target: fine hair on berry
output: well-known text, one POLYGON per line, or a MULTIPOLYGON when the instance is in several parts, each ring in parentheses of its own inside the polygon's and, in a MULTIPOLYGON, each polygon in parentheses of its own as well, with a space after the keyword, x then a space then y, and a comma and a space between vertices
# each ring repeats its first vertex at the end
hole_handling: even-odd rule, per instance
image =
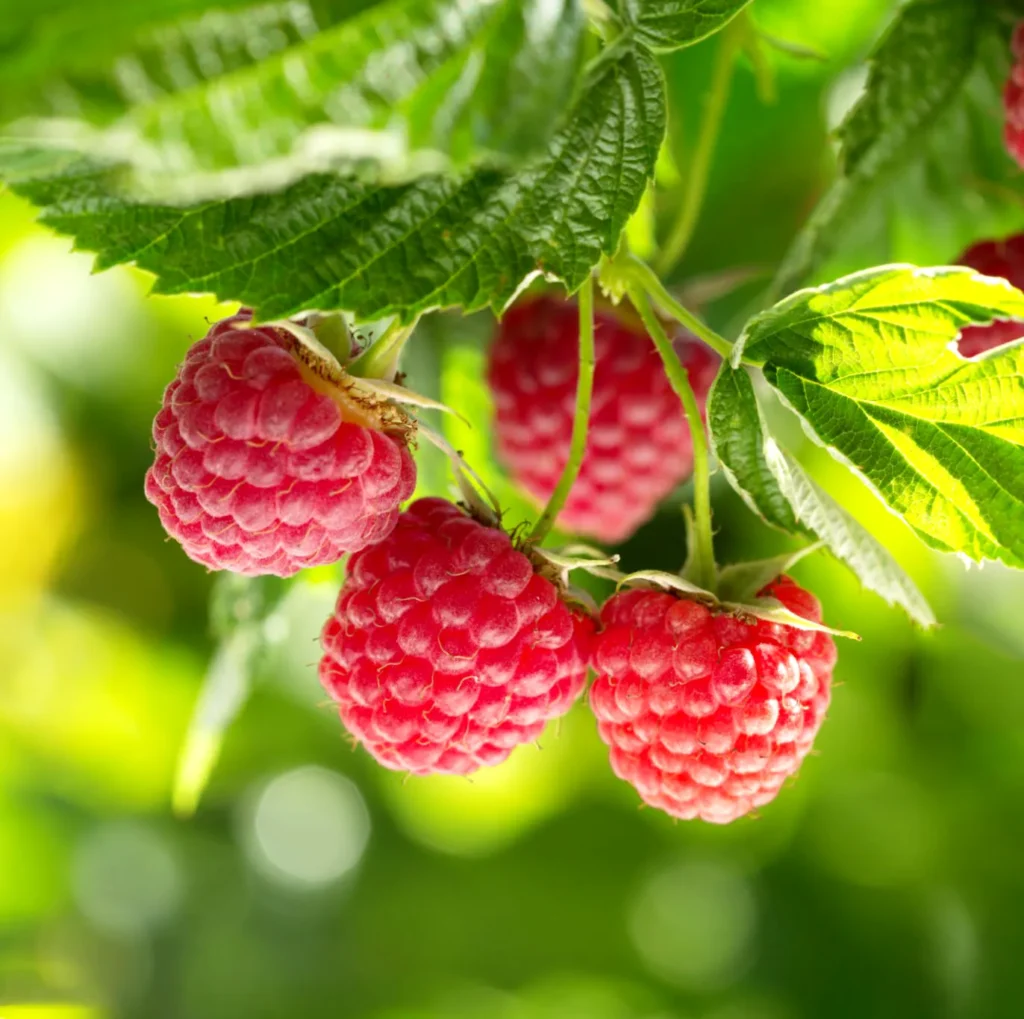
POLYGON ((337 703, 344 726, 383 766, 416 774, 468 774, 483 766, 501 763, 519 745, 537 740, 547 722, 564 714, 583 691, 593 622, 564 601, 557 583, 542 574, 502 528, 483 524, 455 505, 439 498, 418 499, 401 515, 393 532, 384 540, 352 556, 336 605, 322 632, 321 682, 337 703))
MULTIPOLYGON (((810 750, 828 708, 836 647, 828 634, 713 610, 700 602, 658 590, 634 588, 615 595, 602 608, 600 633, 594 641, 592 663, 596 676, 589 699, 616 775, 633 785, 646 803, 678 818, 727 823, 771 802, 810 750)), ((821 611, 816 598, 785 576, 761 591, 808 620, 820 623, 821 611)))
POLYGON ((292 575, 300 569, 330 563, 388 534, 397 521, 400 504, 410 496, 415 485, 415 467, 407 445, 408 420, 396 407, 365 400, 341 371, 316 359, 284 328, 250 327, 245 312, 216 324, 205 337, 193 345, 165 393, 153 429, 157 457, 146 475, 145 495, 157 507, 163 526, 192 559, 214 570, 226 569, 246 575, 292 575))

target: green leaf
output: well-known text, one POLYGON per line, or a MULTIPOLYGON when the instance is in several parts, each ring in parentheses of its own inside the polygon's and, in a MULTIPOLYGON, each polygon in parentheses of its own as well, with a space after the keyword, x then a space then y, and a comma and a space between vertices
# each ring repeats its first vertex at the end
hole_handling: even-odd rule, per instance
POLYGON ((799 533, 802 529, 787 498, 781 491, 766 460, 764 450, 764 422, 754 394, 750 378, 744 369, 733 368, 726 362, 722 366, 709 394, 707 406, 707 419, 713 450, 720 467, 732 486, 752 510, 770 525, 788 533, 799 533))
POLYGON ((841 151, 838 176, 792 247, 776 278, 775 293, 784 294, 796 287, 841 248, 854 248, 839 270, 890 261, 951 262, 973 241, 1024 227, 1024 202, 1018 173, 1003 144, 1001 93, 1010 71, 1009 22, 1001 21, 990 4, 976 0, 914 0, 903 7, 872 56, 866 90, 838 130, 841 151))
MULTIPOLYGON (((265 318, 284 317, 304 308, 351 311, 364 321, 395 313, 407 320, 428 309, 449 306, 502 309, 528 277, 543 272, 575 291, 604 253, 611 255, 652 174, 665 126, 663 78, 655 60, 642 50, 623 49, 596 66, 563 126, 552 139, 545 154, 517 173, 488 167, 453 176, 432 175, 395 187, 337 175, 310 175, 279 192, 185 206, 146 205, 121 195, 116 172, 85 161, 64 163, 53 176, 25 177, 25 154, 12 149, 6 174, 13 189, 44 209, 43 220, 59 232, 75 236, 77 248, 96 251, 98 268, 131 261, 157 275, 156 293, 210 292, 251 305, 265 318)), ((0 176, 5 176, 5 151, 0 147, 0 176)))
POLYGON ((951 348, 960 328, 997 319, 1024 319, 1024 296, 1006 283, 957 268, 919 269, 903 265, 868 270, 816 289, 801 291, 750 322, 740 344, 743 357, 764 365, 765 376, 829 449, 859 470, 930 546, 978 560, 991 558, 1024 568, 1024 345, 1000 348, 980 360, 966 361, 951 348))
POLYGON ((889 604, 900 605, 920 626, 934 626, 935 618, 923 596, 887 550, 864 528, 809 477, 791 456, 781 449, 767 431, 747 370, 724 365, 709 397, 708 419, 719 462, 734 489, 768 522, 787 531, 812 534, 853 571, 863 585, 883 597, 889 604))
POLYGON ((69 140, 87 153, 132 165, 151 194, 160 197, 251 191, 353 160, 382 164, 389 174, 407 176, 444 159, 467 165, 485 154, 520 156, 543 147, 570 98, 579 73, 584 20, 577 0, 391 0, 371 6, 352 0, 289 0, 275 3, 237 4, 218 10, 188 10, 182 20, 169 20, 158 4, 146 21, 137 14, 113 39, 79 57, 71 47, 83 41, 70 33, 81 28, 81 12, 65 11, 62 18, 42 19, 36 44, 23 47, 0 73, 1 117, 27 113, 47 119, 23 124, 21 130, 69 140))
POLYGON ((643 44, 659 52, 671 51, 696 43, 721 29, 752 0, 621 0, 623 17, 643 44))

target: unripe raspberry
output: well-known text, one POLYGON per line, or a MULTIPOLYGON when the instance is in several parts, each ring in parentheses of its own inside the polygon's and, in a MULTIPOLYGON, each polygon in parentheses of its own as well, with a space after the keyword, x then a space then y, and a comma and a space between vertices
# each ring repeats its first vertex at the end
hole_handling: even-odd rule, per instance
MULTIPOLYGON (((614 544, 627 538, 654 513, 658 503, 692 472, 693 442, 679 399, 671 388, 658 353, 642 326, 611 310, 599 309, 595 315, 596 366, 588 441, 579 476, 557 521, 564 528, 614 544)), ((497 453, 514 479, 541 503, 552 494, 569 456, 578 374, 578 311, 575 303, 544 296, 523 301, 504 316, 491 351, 488 377, 496 405, 497 453)), ((685 334, 674 340, 702 409, 718 365, 718 357, 703 344, 685 334)))
MULTIPOLYGON (((969 247, 954 263, 969 267, 983 275, 1006 279, 1010 284, 1019 289, 1024 287, 1024 233, 999 241, 987 240, 969 247)), ((1002 344, 1024 337, 1024 323, 1011 320, 998 320, 988 325, 974 326, 962 330, 958 346, 959 352, 965 357, 974 357, 1002 344)))
POLYGON ((212 569, 228 569, 241 574, 288 576, 303 568, 329 563, 386 535, 396 525, 400 503, 410 496, 415 484, 415 467, 407 447, 408 418, 393 406, 374 404, 356 393, 347 377, 317 360, 287 330, 271 327, 247 328, 248 312, 218 322, 203 339, 193 345, 166 392, 153 428, 157 456, 146 476, 145 495, 157 508, 164 527, 192 559, 212 569))
MULTIPOLYGON (((711 611, 704 604, 659 591, 633 588, 611 597, 601 612, 602 630, 594 641, 591 664, 597 674, 589 699, 616 775, 634 786, 644 801, 678 818, 727 823, 773 800, 786 778, 795 773, 812 745, 828 706, 836 649, 829 635, 711 611)), ((817 599, 785 576, 763 590, 800 616, 820 623, 821 613, 817 599)))
POLYGON ((1024 167, 1024 21, 1017 25, 1012 38, 1012 51, 1014 62, 1010 76, 1005 87, 1003 97, 1006 121, 1005 119, 1004 137, 1007 149, 1010 154, 1020 166, 1024 167))
POLYGON ((321 682, 338 704, 344 726, 385 767, 420 774, 465 774, 504 761, 516 746, 536 740, 547 722, 565 713, 583 690, 593 625, 588 617, 567 607, 554 582, 545 578, 503 530, 480 523, 450 502, 428 497, 410 506, 387 539, 353 556, 334 611, 322 632, 321 682))

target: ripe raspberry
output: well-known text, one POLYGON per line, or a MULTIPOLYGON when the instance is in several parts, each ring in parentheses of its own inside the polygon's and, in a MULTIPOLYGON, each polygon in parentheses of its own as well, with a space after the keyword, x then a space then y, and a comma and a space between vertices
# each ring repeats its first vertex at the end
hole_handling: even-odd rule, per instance
MULTIPOLYGON (((984 275, 1004 278, 1016 288, 1024 287, 1024 233, 1001 241, 984 241, 971 246, 954 263, 969 267, 984 275)), ((958 345, 959 352, 965 357, 974 357, 1002 344, 1024 337, 1024 323, 1011 320, 998 320, 988 325, 968 327, 962 331, 958 345)))
MULTIPOLYGON (((565 527, 614 545, 628 537, 653 514, 658 502, 691 473, 693 464, 692 438, 678 398, 672 391, 658 354, 646 332, 608 309, 595 313, 596 367, 588 442, 580 473, 558 521, 565 527)), ((578 313, 575 303, 542 296, 522 302, 505 315, 492 348, 488 376, 496 404, 497 451, 513 478, 541 503, 549 498, 568 459, 578 374, 578 313)), ((719 360, 705 345, 684 334, 674 341, 702 408, 719 360)))
POLYGON ((505 760, 516 746, 538 738, 546 722, 565 713, 584 688, 592 622, 562 602, 555 584, 541 576, 503 530, 482 525, 450 502, 428 497, 411 505, 387 539, 353 556, 335 610, 322 632, 321 682, 338 703, 343 724, 384 767, 420 774, 465 774, 505 760))
POLYGON ((165 394, 153 427, 157 459, 146 475, 146 496, 157 508, 164 527, 192 559, 213 569, 227 569, 247 575, 272 574, 286 577, 303 568, 329 563, 386 535, 396 524, 399 504, 413 492, 416 471, 401 430, 407 425, 402 412, 357 401, 344 376, 335 377, 284 329, 243 327, 250 314, 245 312, 217 323, 205 338, 194 344, 165 394))
MULTIPOLYGON (((602 610, 603 629, 594 642, 592 665, 598 675, 589 694, 602 739, 609 745, 613 772, 636 788, 642 799, 676 817, 727 823, 773 800, 785 779, 795 773, 810 749, 829 705, 831 674, 837 652, 829 635, 757 620, 751 623, 727 614, 716 614, 700 603, 658 591, 633 588, 610 598, 602 610)), ((819 622, 822 614, 817 600, 785 576, 763 590, 803 617, 819 622)))
POLYGON ((1024 167, 1024 22, 1020 22, 1014 31, 1011 44, 1014 61, 1010 76, 1005 87, 1003 97, 1006 119, 1004 131, 1005 143, 1008 151, 1020 166, 1024 167))

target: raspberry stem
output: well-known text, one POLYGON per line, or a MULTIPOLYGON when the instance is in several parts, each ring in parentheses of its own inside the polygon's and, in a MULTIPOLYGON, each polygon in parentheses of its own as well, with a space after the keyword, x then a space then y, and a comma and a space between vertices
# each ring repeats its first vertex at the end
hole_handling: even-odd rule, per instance
POLYGON ((677 218, 657 261, 657 270, 660 275, 666 275, 676 266, 684 254, 692 237, 705 196, 710 169, 728 98, 736 60, 742 48, 747 31, 745 16, 740 14, 722 33, 715 59, 709 93, 706 97, 703 118, 685 182, 683 198, 677 218))
POLYGON ((671 385, 682 403, 692 435, 694 463, 695 548, 691 550, 690 562, 693 570, 692 580, 705 590, 714 592, 716 584, 716 570, 713 550, 708 447, 700 410, 686 371, 664 329, 658 320, 646 295, 638 286, 631 286, 628 291, 631 302, 638 312, 662 359, 671 385))
POLYGON ((538 544, 547 536, 563 507, 578 476, 585 452, 596 361, 594 341, 594 298, 593 277, 588 277, 579 293, 578 303, 579 313, 579 371, 577 384, 575 409, 569 456, 555 489, 531 533, 530 540, 538 544))
POLYGON ((671 295, 652 268, 639 259, 631 258, 626 267, 628 274, 665 314, 674 319, 699 338, 724 358, 731 358, 733 350, 732 343, 710 328, 671 295))

